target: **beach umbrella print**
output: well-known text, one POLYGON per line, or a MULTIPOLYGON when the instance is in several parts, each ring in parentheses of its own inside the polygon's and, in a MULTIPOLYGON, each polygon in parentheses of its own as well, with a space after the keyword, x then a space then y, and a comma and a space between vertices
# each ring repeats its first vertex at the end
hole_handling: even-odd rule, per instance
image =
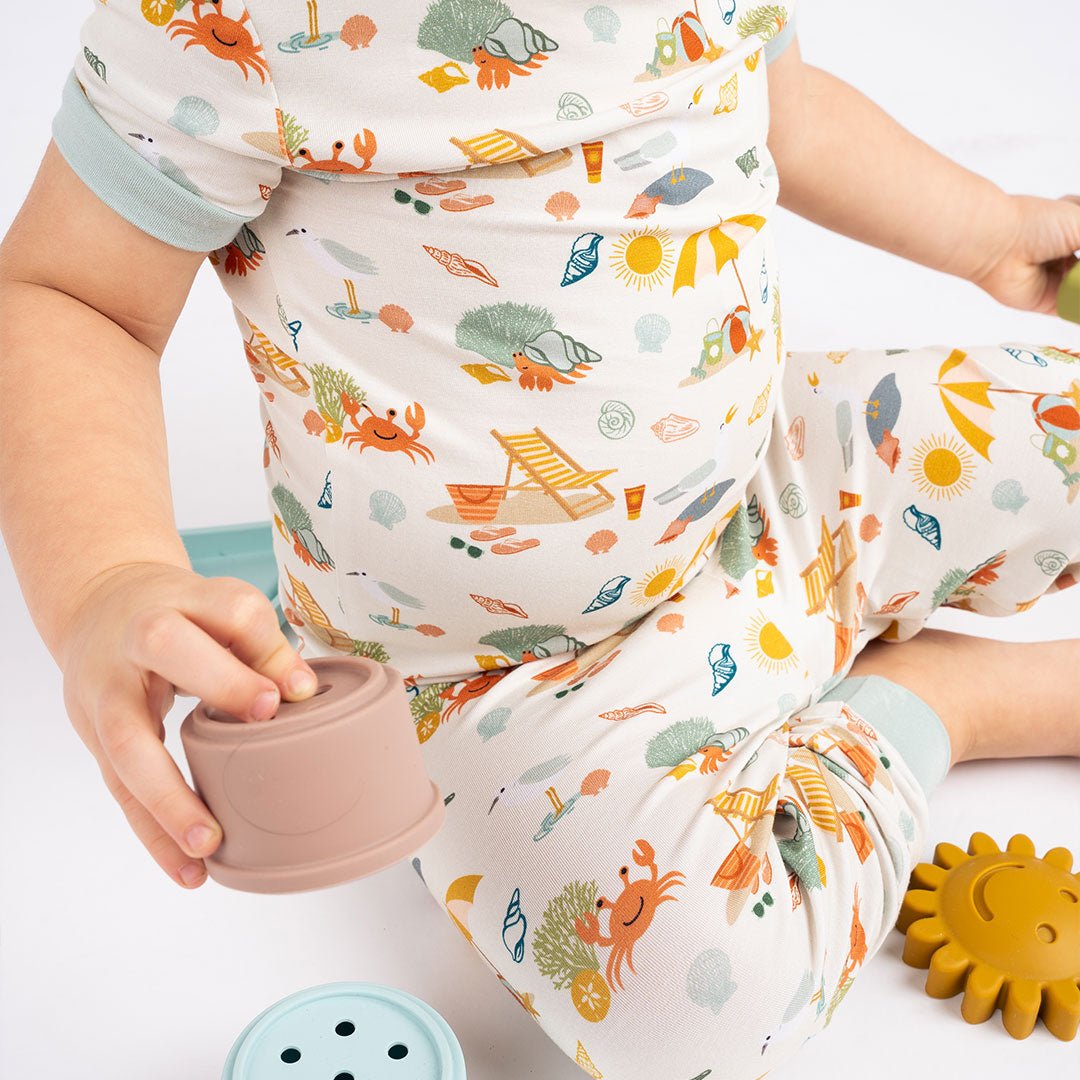
POLYGON ((701 237, 706 236, 713 248, 715 260, 715 270, 718 276, 723 267, 730 262, 739 282, 744 301, 749 308, 749 301, 735 262, 742 246, 750 242, 765 224, 766 218, 756 214, 740 214, 720 221, 715 225, 691 234, 684 243, 674 273, 672 295, 685 285, 696 288, 697 252, 701 237))
POLYGON ((992 387, 989 380, 978 377, 978 373, 965 363, 969 354, 955 348, 942 364, 936 383, 946 412, 960 436, 978 453, 990 462, 989 449, 995 437, 961 409, 960 403, 973 404, 980 408, 993 410, 994 406, 988 396, 990 392, 1027 394, 1035 399, 1032 404, 1037 425, 1045 432, 1047 423, 1066 429, 1074 436, 1080 433, 1080 416, 1072 399, 1064 400, 1056 395, 1024 390, 992 387), (1049 407, 1041 407, 1042 398, 1048 398, 1049 407), (947 374, 951 375, 949 381, 943 381, 947 374))

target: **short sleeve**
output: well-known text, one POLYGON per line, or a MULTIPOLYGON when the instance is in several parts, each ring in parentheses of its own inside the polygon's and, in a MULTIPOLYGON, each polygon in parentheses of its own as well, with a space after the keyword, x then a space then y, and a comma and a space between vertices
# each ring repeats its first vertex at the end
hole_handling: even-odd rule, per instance
MULTIPOLYGON (((81 49, 63 86, 61 104, 52 121, 52 138, 66 161, 100 199, 140 229, 171 245, 191 251, 212 251, 230 242, 243 225, 259 215, 280 179, 288 152, 282 149, 281 115, 264 50, 246 11, 234 34, 228 56, 216 55, 223 50, 208 19, 220 17, 218 4, 178 3, 175 17, 159 25, 142 14, 148 5, 137 0, 112 0, 106 5, 98 1, 79 32, 81 49)), ((162 10, 162 5, 149 5, 150 13, 162 10)))
POLYGON ((764 55, 766 64, 772 62, 787 47, 795 33, 795 19, 793 14, 785 23, 782 29, 767 41, 764 47, 764 55))

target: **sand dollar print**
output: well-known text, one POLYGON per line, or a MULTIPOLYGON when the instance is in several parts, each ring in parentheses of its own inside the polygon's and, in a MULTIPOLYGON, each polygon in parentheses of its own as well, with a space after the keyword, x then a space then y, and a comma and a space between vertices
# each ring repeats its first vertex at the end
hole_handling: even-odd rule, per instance
POLYGON ((616 440, 626 437, 634 427, 635 419, 633 411, 623 402, 611 399, 603 403, 597 423, 600 432, 609 439, 616 440))

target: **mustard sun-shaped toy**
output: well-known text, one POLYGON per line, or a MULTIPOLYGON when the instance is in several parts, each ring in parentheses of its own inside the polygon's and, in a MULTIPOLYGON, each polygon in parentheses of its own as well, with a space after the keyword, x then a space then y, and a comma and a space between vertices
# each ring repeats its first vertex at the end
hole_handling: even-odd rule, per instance
POLYGON ((916 865, 895 927, 907 935, 902 959, 911 966, 929 969, 925 990, 932 998, 950 998, 965 989, 961 1011, 964 1019, 973 1024, 985 1022, 999 1006, 1006 1031, 1018 1040, 1030 1035, 1040 1015, 1051 1034, 1064 1041, 1073 1040, 1080 1024, 1080 875, 1071 873, 1072 855, 1065 847, 1055 847, 1038 859, 1032 841, 1023 834, 1014 835, 1003 853, 986 833, 974 832, 966 853, 956 845, 941 842, 935 849, 934 862, 916 865))

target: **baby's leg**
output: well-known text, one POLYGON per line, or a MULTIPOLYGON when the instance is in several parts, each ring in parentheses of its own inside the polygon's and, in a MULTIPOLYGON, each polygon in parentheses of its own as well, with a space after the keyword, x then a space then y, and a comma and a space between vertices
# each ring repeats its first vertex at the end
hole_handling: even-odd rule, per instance
POLYGON ((853 663, 848 678, 879 675, 910 689, 934 709, 948 731, 953 746, 952 763, 981 758, 1080 755, 1080 717, 1076 711, 1077 687, 1080 676, 1080 639, 1070 639, 1035 642, 1009 642, 929 628, 899 645, 877 639, 866 645, 853 663))

